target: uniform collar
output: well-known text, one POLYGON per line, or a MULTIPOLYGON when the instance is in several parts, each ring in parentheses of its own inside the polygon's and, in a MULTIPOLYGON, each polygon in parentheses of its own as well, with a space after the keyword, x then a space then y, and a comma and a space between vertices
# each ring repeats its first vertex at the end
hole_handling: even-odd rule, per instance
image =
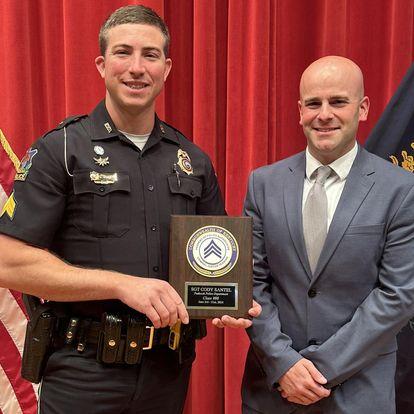
MULTIPOLYGON (((105 102, 103 99, 96 107, 90 115, 91 123, 91 135, 93 141, 98 141, 112 139, 116 137, 129 143, 131 142, 122 134, 117 130, 105 106, 105 102)), ((163 139, 170 141, 179 145, 179 141, 177 135, 173 129, 168 127, 155 115, 155 124, 147 143, 145 147, 145 150, 153 146, 163 139)))

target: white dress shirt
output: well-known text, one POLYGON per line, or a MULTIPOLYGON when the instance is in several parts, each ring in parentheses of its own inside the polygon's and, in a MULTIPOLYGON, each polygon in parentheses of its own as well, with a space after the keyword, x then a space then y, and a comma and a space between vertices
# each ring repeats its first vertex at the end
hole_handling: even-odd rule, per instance
MULTIPOLYGON (((328 230, 331 223, 345 184, 347 178, 358 151, 358 146, 356 142, 354 146, 349 152, 327 165, 335 172, 329 176, 324 185, 327 197, 328 207, 328 218, 327 222, 328 230)), ((311 155, 308 148, 306 148, 306 175, 304 181, 304 186, 302 204, 302 212, 304 207, 308 194, 315 181, 315 171, 323 164, 311 155)))

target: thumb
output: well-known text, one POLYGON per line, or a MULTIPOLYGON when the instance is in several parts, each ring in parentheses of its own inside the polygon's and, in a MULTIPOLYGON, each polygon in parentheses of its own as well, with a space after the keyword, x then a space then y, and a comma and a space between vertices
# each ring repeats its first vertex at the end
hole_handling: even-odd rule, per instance
POLYGON ((262 308, 260 304, 254 300, 253 301, 252 308, 250 308, 248 312, 250 316, 254 317, 258 317, 261 313, 262 312, 262 308))
POLYGON ((314 380, 320 384, 322 384, 322 385, 327 383, 327 380, 314 365, 311 361, 306 361, 306 367, 308 371, 314 380))

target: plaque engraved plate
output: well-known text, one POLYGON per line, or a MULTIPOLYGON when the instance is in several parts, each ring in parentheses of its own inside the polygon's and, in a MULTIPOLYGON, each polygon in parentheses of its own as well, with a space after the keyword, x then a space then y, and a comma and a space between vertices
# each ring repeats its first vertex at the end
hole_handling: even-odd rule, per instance
POLYGON ((185 302, 187 309, 204 309, 207 307, 214 309, 229 310, 238 310, 238 283, 226 283, 204 282, 192 283, 194 282, 185 282, 185 302))
POLYGON ((183 299, 191 318, 198 318, 207 319, 221 316, 225 314, 236 317, 248 317, 248 310, 252 304, 252 219, 245 217, 207 216, 184 216, 172 215, 171 220, 170 247, 170 268, 169 281, 183 299))

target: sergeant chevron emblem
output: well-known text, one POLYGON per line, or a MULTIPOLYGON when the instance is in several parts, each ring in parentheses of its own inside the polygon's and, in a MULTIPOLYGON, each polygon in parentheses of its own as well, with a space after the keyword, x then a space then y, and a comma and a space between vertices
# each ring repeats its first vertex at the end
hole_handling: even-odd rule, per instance
POLYGON ((220 259, 222 257, 222 253, 220 247, 216 244, 214 240, 210 240, 212 241, 204 248, 204 257, 205 259, 209 257, 209 256, 213 254, 217 256, 220 259))

